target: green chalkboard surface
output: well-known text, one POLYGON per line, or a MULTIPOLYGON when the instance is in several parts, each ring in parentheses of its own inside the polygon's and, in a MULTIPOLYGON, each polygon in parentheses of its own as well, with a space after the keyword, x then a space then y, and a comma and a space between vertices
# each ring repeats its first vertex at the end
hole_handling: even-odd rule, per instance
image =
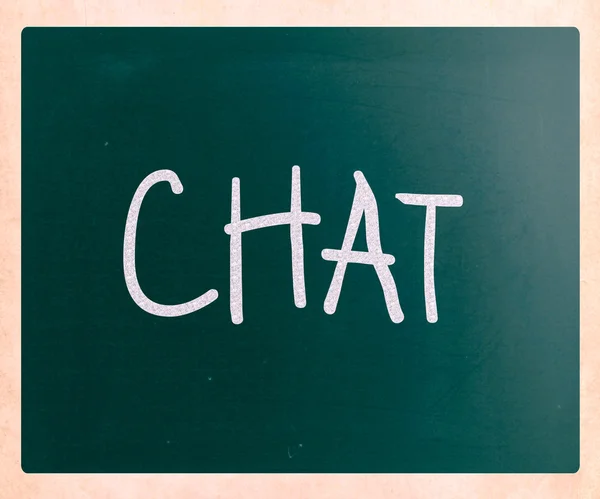
POLYGON ((26 28, 22 34, 22 468, 31 473, 438 472, 573 473, 579 468, 579 32, 574 28, 498 29, 310 28, 26 28))

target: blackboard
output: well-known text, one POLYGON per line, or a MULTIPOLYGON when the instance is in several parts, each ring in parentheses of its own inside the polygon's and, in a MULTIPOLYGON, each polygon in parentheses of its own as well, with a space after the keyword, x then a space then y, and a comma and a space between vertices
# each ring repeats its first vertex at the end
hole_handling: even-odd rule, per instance
POLYGON ((579 32, 574 28, 142 28, 26 28, 22 34, 22 467, 27 473, 398 472, 576 472, 579 466, 579 32), (247 218, 284 214, 256 231, 247 218), (163 307, 186 303, 208 292, 202 309, 163 307), (146 185, 147 190, 136 213, 134 194, 146 185), (427 198, 449 205, 426 209, 427 198), (147 305, 133 297, 140 289, 147 305))

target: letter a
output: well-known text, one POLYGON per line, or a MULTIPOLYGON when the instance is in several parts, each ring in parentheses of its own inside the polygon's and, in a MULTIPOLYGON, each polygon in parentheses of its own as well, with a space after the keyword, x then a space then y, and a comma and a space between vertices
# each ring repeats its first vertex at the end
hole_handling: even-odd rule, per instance
POLYGON ((372 265, 376 272, 382 287, 385 301, 390 318, 395 323, 403 322, 404 316, 399 301, 394 279, 389 268, 395 261, 394 256, 383 253, 381 245, 377 204, 373 193, 362 172, 356 171, 354 175, 356 186, 355 194, 345 235, 341 250, 326 249, 322 250, 322 258, 329 261, 336 261, 337 263, 329 290, 324 303, 324 309, 327 314, 335 313, 348 263, 354 263, 372 265), (366 236, 368 251, 353 251, 352 247, 355 240, 363 213, 365 217, 366 236))

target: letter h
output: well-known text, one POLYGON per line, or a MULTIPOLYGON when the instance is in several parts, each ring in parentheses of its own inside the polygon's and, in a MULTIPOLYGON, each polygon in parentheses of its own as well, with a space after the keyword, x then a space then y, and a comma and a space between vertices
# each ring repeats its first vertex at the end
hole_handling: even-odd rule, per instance
POLYGON ((231 223, 225 225, 224 230, 230 237, 230 308, 232 323, 237 324, 243 323, 242 268, 242 233, 263 228, 289 224, 290 230, 294 302, 297 308, 302 308, 306 306, 306 299, 304 269, 304 258, 302 224, 315 225, 320 224, 320 215, 316 213, 303 212, 301 206, 300 167, 295 165, 292 169, 291 208, 289 212, 272 214, 241 220, 240 183, 239 178, 232 178, 231 223))

